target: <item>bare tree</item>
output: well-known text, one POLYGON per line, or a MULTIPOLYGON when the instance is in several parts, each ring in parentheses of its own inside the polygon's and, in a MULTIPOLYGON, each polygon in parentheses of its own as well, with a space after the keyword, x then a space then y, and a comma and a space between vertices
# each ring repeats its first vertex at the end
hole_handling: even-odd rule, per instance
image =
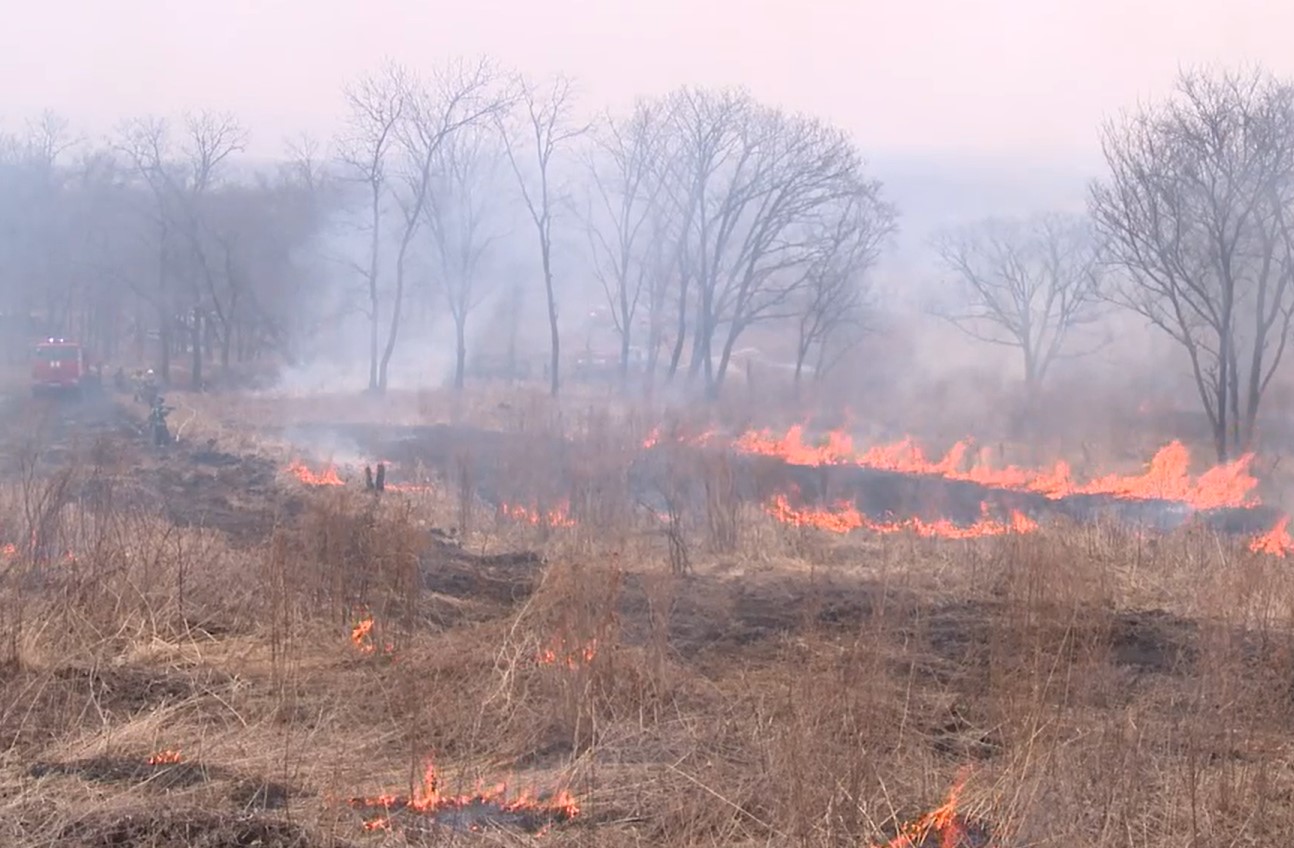
MULTIPOLYGON (((809 263, 804 285, 792 305, 797 316, 797 340, 794 384, 798 393, 804 367, 810 354, 816 352, 814 374, 820 376, 824 371, 829 350, 835 349, 837 356, 847 348, 848 329, 862 328, 869 290, 869 273, 877 260, 883 243, 895 230, 895 213, 891 206, 872 197, 877 186, 865 185, 859 194, 841 201, 839 212, 825 217, 811 239, 817 246, 809 263)), ((851 341, 856 342, 860 337, 854 333, 851 341)))
POLYGON ((554 161, 564 147, 589 129, 589 125, 576 123, 573 116, 575 101, 573 84, 567 77, 556 76, 544 92, 528 81, 519 81, 521 115, 519 128, 508 128, 500 119, 499 128, 508 160, 516 177, 522 197, 537 234, 547 304, 550 334, 550 393, 556 397, 560 384, 560 339, 552 257, 554 215, 565 194, 556 181, 553 169, 554 161))
POLYGON ((1107 241, 1111 261, 1125 273, 1116 298, 1174 339, 1185 351, 1213 436, 1219 461, 1250 448, 1254 439, 1261 398, 1283 357, 1294 312, 1294 241, 1290 215, 1294 196, 1294 87, 1261 71, 1215 75, 1193 72, 1183 73, 1171 98, 1104 127, 1103 147, 1110 174, 1092 187, 1091 208, 1098 230, 1107 241))
POLYGON ((502 113, 508 105, 507 97, 497 88, 495 70, 488 61, 481 59, 472 62, 454 61, 444 66, 426 83, 417 83, 412 87, 403 119, 396 126, 403 162, 401 178, 395 188, 395 198, 401 213, 401 228, 395 263, 395 287, 392 300, 389 330, 379 366, 378 391, 386 391, 388 370, 399 332, 406 282, 406 272, 409 250, 421 225, 436 176, 436 167, 441 147, 452 134, 502 113))
POLYGON ((153 245, 155 266, 151 274, 130 275, 130 285, 137 295, 151 306, 156 315, 158 338, 158 370, 164 383, 169 381, 175 319, 175 296, 173 283, 177 237, 174 224, 175 214, 167 169, 173 167, 174 153, 170 136, 170 124, 165 120, 154 116, 129 120, 119 130, 115 148, 125 156, 139 182, 144 186, 146 199, 139 199, 146 208, 145 215, 150 225, 148 236, 153 245))
POLYGON ((677 223, 672 254, 677 284, 677 319, 668 375, 672 379, 679 369, 690 329, 694 332, 691 369, 694 375, 704 360, 707 380, 711 379, 709 341, 717 324, 714 285, 714 267, 722 253, 730 226, 719 228, 710 209, 721 203, 723 193, 721 181, 743 161, 741 131, 755 104, 742 91, 730 90, 711 92, 684 88, 671 94, 666 105, 670 116, 668 187, 670 206, 677 223), (688 319, 694 301, 696 318, 688 319))
POLYGON ((597 135, 588 162, 592 188, 587 225, 594 271, 603 289, 620 342, 620 380, 627 379, 634 324, 644 289, 650 286, 652 275, 660 273, 658 254, 662 233, 654 226, 659 219, 659 203, 665 183, 661 158, 664 133, 664 104, 640 100, 627 120, 622 122, 609 115, 597 135))
POLYGON ((285 143, 285 152, 288 158, 281 166, 285 179, 290 180, 312 193, 319 192, 327 178, 320 141, 308 133, 302 133, 285 143))
POLYGON ((847 198, 864 197, 873 205, 880 202, 880 186, 864 179, 861 158, 845 134, 820 122, 759 105, 743 92, 726 91, 714 93, 684 89, 674 95, 670 111, 680 157, 673 182, 675 202, 685 223, 678 250, 681 283, 680 309, 687 300, 687 285, 695 285, 690 374, 704 376, 708 394, 718 394, 738 338, 755 323, 792 317, 791 297, 806 281, 815 248, 812 238, 816 223, 828 222, 847 198))
POLYGON ((941 315, 974 339, 1020 350, 1027 398, 1032 402, 1051 365, 1063 354, 1090 352, 1066 350, 1075 331, 1099 319, 1103 302, 1096 240, 1087 221, 1081 216, 1045 213, 1023 220, 989 219, 936 235, 934 245, 942 264, 954 277, 953 305, 941 309, 941 315))
POLYGON ((188 243, 196 276, 190 313, 191 379, 195 391, 203 386, 203 357, 208 313, 216 316, 215 333, 219 340, 222 369, 227 370, 232 339, 233 315, 244 292, 237 275, 229 275, 228 237, 212 231, 208 208, 219 170, 231 156, 245 149, 247 134, 235 117, 226 113, 202 112, 186 116, 184 141, 181 146, 184 182, 180 184, 168 180, 167 185, 176 195, 176 206, 182 212, 181 229, 188 243), (222 260, 213 256, 214 243, 223 243, 226 255, 222 260))
POLYGON ((374 74, 360 79, 344 90, 349 112, 349 127, 341 142, 341 159, 354 178, 363 185, 367 196, 367 210, 370 239, 366 264, 354 266, 364 279, 367 287, 368 303, 370 362, 368 387, 370 391, 379 391, 379 355, 380 303, 379 268, 382 245, 382 208, 388 191, 388 160, 397 144, 399 127, 411 107, 411 78, 400 65, 388 63, 374 74))
POLYGON ((443 142, 436 157, 434 180, 424 212, 441 278, 441 289, 455 326, 455 363, 454 388, 463 389, 467 361, 466 329, 469 316, 482 301, 484 294, 480 284, 481 266, 489 250, 505 233, 496 218, 499 172, 503 155, 496 136, 478 127, 466 127, 443 142))

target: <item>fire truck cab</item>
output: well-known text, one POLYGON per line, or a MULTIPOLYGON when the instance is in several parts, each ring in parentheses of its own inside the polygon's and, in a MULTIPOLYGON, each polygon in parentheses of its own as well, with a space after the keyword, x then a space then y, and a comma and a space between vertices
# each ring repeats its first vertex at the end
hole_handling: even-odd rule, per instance
POLYGON ((77 342, 52 337, 38 343, 35 347, 32 364, 32 395, 47 393, 65 393, 80 395, 94 380, 83 347, 77 342))

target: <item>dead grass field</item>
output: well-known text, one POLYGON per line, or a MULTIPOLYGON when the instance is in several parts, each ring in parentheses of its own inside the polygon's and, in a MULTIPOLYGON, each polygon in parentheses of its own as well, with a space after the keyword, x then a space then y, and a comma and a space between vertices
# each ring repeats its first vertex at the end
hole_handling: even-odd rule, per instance
POLYGON ((251 474, 252 453, 279 470, 292 450, 254 428, 263 423, 365 415, 361 405, 263 399, 177 398, 187 443, 243 459, 203 472, 194 454, 154 455, 119 432, 67 448, 57 472, 13 475, 0 493, 0 541, 16 544, 0 580, 0 843, 17 847, 454 845, 883 846, 965 780, 958 811, 975 826, 961 843, 914 838, 895 846, 993 845, 1134 848, 1285 845, 1294 829, 1294 578, 1285 560, 1250 554, 1241 543, 1195 531, 1155 538, 1108 527, 1047 528, 1037 534, 954 542, 908 537, 837 536, 779 524, 755 507, 711 500, 708 513, 682 516, 675 539, 638 511, 616 472, 624 445, 640 438, 642 416, 581 399, 561 411, 499 391, 454 406, 436 395, 401 399, 381 413, 404 421, 471 420, 487 426, 595 433, 602 447, 580 472, 596 482, 575 526, 550 528, 507 521, 450 478, 377 498, 354 486, 307 489, 283 473, 251 474), (506 782, 515 828, 473 830, 469 805, 455 829, 349 802, 386 794, 417 795, 430 760, 443 798, 506 782), (211 520, 173 521, 184 498, 196 498, 211 520))

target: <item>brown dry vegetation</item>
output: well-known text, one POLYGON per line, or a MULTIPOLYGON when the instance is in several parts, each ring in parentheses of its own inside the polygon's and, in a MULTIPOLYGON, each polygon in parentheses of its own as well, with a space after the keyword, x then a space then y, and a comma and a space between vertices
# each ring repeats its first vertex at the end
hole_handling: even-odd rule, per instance
MULTIPOLYGON (((4 541, 24 542, 0 580, 0 844, 18 846, 298 846, 434 844, 490 845, 855 846, 885 842, 901 823, 936 805, 968 766, 964 812, 990 823, 999 846, 1268 846, 1294 832, 1294 577, 1284 563, 1199 532, 1149 539, 1098 526, 967 542, 829 535, 782 526, 727 494, 723 464, 672 469, 706 488, 705 509, 665 525, 638 509, 620 471, 637 426, 599 413, 566 417, 513 405, 514 418, 493 423, 545 433, 581 426, 596 444, 561 483, 580 519, 576 528, 517 527, 476 500, 471 481, 445 476, 424 493, 371 496, 353 487, 310 491, 280 477, 269 487, 243 477, 186 479, 165 497, 179 500, 210 488, 233 487, 209 524, 177 522, 129 491, 190 472, 195 460, 181 448, 161 458, 125 444, 72 451, 61 472, 15 479, 0 495, 4 541), (571 790, 581 816, 545 834, 368 832, 345 799, 411 790, 430 755, 449 789, 483 780, 571 790), (549 644, 584 645, 597 641, 592 661, 544 666, 535 659, 549 644), (360 653, 349 638, 359 606, 372 612, 374 653, 360 653), (181 764, 148 765, 157 751, 181 751, 181 764)), ((258 438, 245 426, 272 417, 247 399, 221 416, 196 401, 192 438, 250 451, 258 438)), ((514 471, 539 498, 546 492, 539 458, 513 457, 514 471)), ((499 409, 493 398, 463 416, 499 409)))

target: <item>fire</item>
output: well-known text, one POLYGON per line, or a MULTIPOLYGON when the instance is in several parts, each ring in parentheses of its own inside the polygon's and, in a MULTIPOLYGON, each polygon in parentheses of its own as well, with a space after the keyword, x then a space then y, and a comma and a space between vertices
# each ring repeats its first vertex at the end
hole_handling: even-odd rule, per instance
MULTIPOLYGON (((915 821, 905 824, 900 830, 898 835, 885 844, 884 848, 957 848, 983 843, 987 834, 980 828, 967 821, 957 810, 959 800, 967 779, 964 775, 954 785, 944 803, 915 821)), ((874 842, 871 848, 883 848, 874 842)))
MULTIPOLYGON (((360 653, 367 654, 376 653, 377 647, 372 638, 372 633, 374 626, 374 618, 366 613, 360 613, 365 616, 359 620, 352 629, 350 636, 351 642, 360 653)), ((382 646, 382 654, 390 654, 394 652, 394 645, 388 642, 382 646)))
MULTIPOLYGON (((670 440, 676 443, 683 443, 695 445, 707 444, 719 434, 715 428, 710 428, 693 437, 688 437, 678 432, 673 433, 669 435, 670 440)), ((665 436, 662 432, 662 428, 658 426, 653 428, 643 440, 641 444, 644 449, 651 449, 659 444, 665 436)))
POLYGON ((182 762, 182 756, 180 752, 175 750, 166 750, 155 753, 148 758, 147 763, 154 766, 161 765, 177 764, 182 762))
POLYGON ((793 508, 785 495, 779 495, 765 508, 768 513, 780 521, 797 526, 807 526, 842 534, 862 529, 882 534, 909 532, 919 536, 952 539, 965 539, 1012 534, 1023 534, 1035 531, 1038 525, 1034 520, 1017 511, 1013 511, 1008 521, 1002 521, 992 518, 987 504, 981 504, 981 517, 972 525, 962 526, 945 519, 930 521, 915 517, 900 521, 876 521, 863 514, 852 504, 846 501, 837 504, 835 508, 793 508))
POLYGON ((562 637, 555 637, 548 645, 540 650, 537 657, 537 662, 541 665, 562 665, 571 670, 591 664, 597 654, 598 644, 596 639, 592 639, 583 645, 572 647, 562 637))
POLYGON ((1249 550, 1255 553, 1266 554, 1283 558, 1290 552, 1294 550, 1294 540, 1291 536, 1288 529, 1290 517, 1285 515, 1269 531, 1254 538, 1249 542, 1249 550))
POLYGON ((536 525, 542 524, 549 527, 574 527, 577 523, 568 515, 568 507, 564 505, 555 507, 546 511, 521 506, 502 503, 500 507, 500 513, 514 521, 536 525))
POLYGON ((854 465, 879 470, 936 476, 998 488, 1039 493, 1053 499, 1079 494, 1108 495, 1123 499, 1162 499, 1186 503, 1197 509, 1250 506, 1258 502, 1251 494, 1258 482, 1250 472, 1252 453, 1213 468, 1196 478, 1190 476, 1190 451, 1177 440, 1158 450, 1143 473, 1127 475, 1111 474, 1083 483, 1074 480, 1069 465, 1062 461, 1047 469, 1028 469, 1015 466, 992 468, 983 452, 975 461, 967 463, 971 445, 967 440, 956 443, 940 460, 928 459, 921 447, 909 438, 859 451, 848 434, 841 431, 829 431, 820 445, 805 442, 803 426, 795 425, 780 437, 766 430, 747 432, 734 442, 734 447, 741 452, 777 457, 796 465, 854 465))
POLYGON ((367 830, 391 829, 391 812, 406 811, 433 818, 440 814, 472 807, 487 807, 499 813, 526 812, 535 813, 554 821, 570 820, 579 815, 580 809, 576 800, 568 791, 562 790, 545 797, 532 790, 525 789, 510 793, 507 783, 489 785, 479 782, 472 792, 455 795, 440 791, 437 773, 433 762, 428 760, 420 783, 409 796, 390 794, 372 797, 350 799, 349 806, 362 811, 382 810, 382 814, 366 821, 363 827, 367 830))
POLYGON ((782 522, 799 526, 807 526, 842 534, 862 529, 882 534, 910 532, 920 536, 954 539, 964 539, 1011 534, 1029 533, 1037 530, 1037 523, 1027 516, 1015 510, 1008 521, 1001 521, 990 517, 987 504, 981 504, 981 517, 972 525, 962 526, 945 519, 930 521, 915 517, 899 521, 876 521, 863 514, 852 504, 846 501, 838 503, 835 508, 793 508, 785 495, 779 495, 765 508, 768 513, 782 522))
POLYGON ((287 471, 295 476, 301 483, 311 486, 341 486, 345 483, 339 476, 335 466, 330 463, 321 473, 315 473, 302 463, 295 460, 289 464, 287 471))

